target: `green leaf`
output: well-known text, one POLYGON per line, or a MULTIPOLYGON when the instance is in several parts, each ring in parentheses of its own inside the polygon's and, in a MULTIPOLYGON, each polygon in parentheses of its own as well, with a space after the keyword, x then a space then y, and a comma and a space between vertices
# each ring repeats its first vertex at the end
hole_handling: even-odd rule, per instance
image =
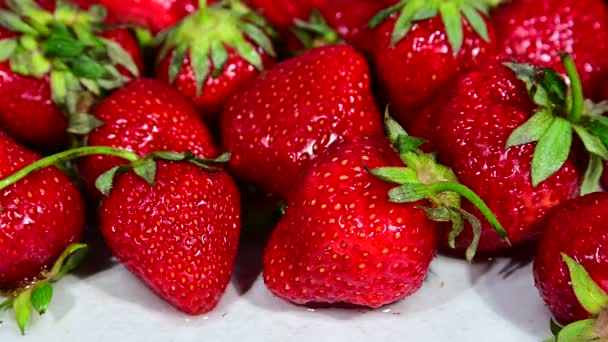
POLYGON ((267 53, 271 56, 276 56, 276 52, 273 45, 272 41, 264 31, 259 27, 255 25, 245 22, 242 28, 246 35, 251 39, 267 53))
POLYGON ((183 161, 185 157, 183 154, 181 154, 173 152, 162 151, 160 152, 154 152, 153 155, 154 157, 162 160, 173 161, 183 161))
POLYGON ((19 32, 25 34, 36 36, 37 34, 36 30, 34 29, 24 21, 17 15, 9 11, 5 10, 0 10, 0 25, 12 31, 19 32))
POLYGON ((105 45, 107 52, 108 56, 113 63, 113 64, 118 65, 123 67, 132 75, 138 78, 140 74, 139 69, 132 56, 118 43, 112 40, 103 38, 102 41, 105 45))
POLYGON ((398 184, 402 184, 415 183, 419 182, 416 171, 412 169, 403 167, 385 167, 381 168, 377 168, 369 171, 372 175, 384 181, 398 184))
POLYGON ((8 299, 0 303, 0 311, 2 311, 10 309, 13 305, 13 299, 11 298, 8 299))
POLYGON ((169 82, 172 84, 176 80, 183 65, 188 49, 188 43, 183 43, 174 49, 170 62, 169 69, 169 82))
POLYGON ((232 47, 236 50, 238 54, 250 64, 254 66, 259 69, 263 69, 263 62, 261 57, 255 46, 243 39, 239 39, 234 41, 230 42, 232 47))
POLYGON ((417 206, 416 209, 423 210, 426 214, 428 218, 434 221, 439 222, 449 222, 450 220, 451 215, 449 209, 445 207, 431 208, 432 207, 417 206))
POLYGON ((30 320, 32 307, 31 300, 31 291, 27 290, 18 295, 13 302, 13 308, 17 324, 23 336, 25 333, 25 329, 30 320))
POLYGON ((549 99, 553 105, 563 109, 566 105, 566 97, 569 90, 568 85, 565 80, 563 76, 556 71, 552 69, 548 68, 543 68, 542 73, 543 77, 541 86, 546 89, 549 99))
POLYGON ((413 23, 413 19, 417 12, 424 7, 424 1, 410 1, 403 8, 400 14, 395 23, 391 38, 390 46, 393 47, 403 39, 409 32, 411 28, 413 23))
POLYGON ((577 125, 573 125, 574 130, 581 139, 587 151, 600 157, 605 160, 608 160, 608 148, 604 144, 601 139, 595 136, 583 127, 577 125))
POLYGON ((78 78, 87 78, 93 80, 101 79, 107 76, 108 72, 105 66, 101 63, 89 57, 81 56, 73 59, 71 65, 71 70, 74 75, 78 78))
POLYGON ((408 136, 407 132, 403 128, 400 124, 391 117, 389 111, 388 106, 385 111, 385 116, 384 120, 385 128, 387 132, 387 135, 392 145, 396 147, 400 136, 408 136))
POLYGON ((489 36, 487 25, 484 19, 477 10, 477 9, 472 6, 464 3, 461 7, 462 12, 470 25, 473 29, 484 41, 489 42, 490 39, 489 36))
POLYGON ((0 62, 2 62, 6 61, 14 54, 16 50, 18 45, 16 40, 14 39, 0 39, 0 62))
POLYGON ((554 336, 557 336, 562 329, 562 327, 553 319, 551 319, 550 322, 550 327, 551 331, 554 336))
POLYGON ((406 152, 412 152, 418 150, 420 146, 421 146, 427 142, 427 140, 421 138, 403 135, 399 135, 397 139, 395 146, 394 146, 400 155, 406 152))
POLYGON ((205 44, 197 44, 192 47, 190 54, 191 64, 195 75, 196 85, 196 96, 198 97, 201 95, 203 86, 206 81, 208 77, 210 72, 211 66, 209 58, 209 46, 205 44))
POLYGON ((603 163, 601 158, 595 155, 591 155, 589 165, 585 173, 583 181, 581 187, 581 197, 589 194, 598 192, 602 192, 602 188, 600 184, 603 173, 603 163))
POLYGON ((534 187, 538 187, 537 186, 562 168, 569 156, 572 143, 572 128, 570 123, 566 120, 560 117, 556 117, 549 128, 537 144, 532 163, 532 182, 534 187))
POLYGON ((512 147, 526 144, 539 141, 551 126, 555 118, 549 108, 540 108, 528 121, 513 131, 507 142, 506 148, 508 149, 512 147))
POLYGON ((570 274, 572 286, 577 298, 582 306, 592 315, 599 315, 603 309, 608 308, 608 296, 595 282, 583 266, 567 255, 562 253, 562 257, 565 263, 567 264, 570 274))
POLYGON ((47 281, 42 281, 36 285, 32 291, 31 296, 31 303, 33 308, 41 315, 46 312, 51 301, 53 296, 53 288, 51 284, 47 281))
POLYGON ((598 337, 594 332, 596 321, 595 319, 589 319, 587 320, 579 321, 571 324, 563 328, 557 336, 557 342, 588 342, 597 341, 599 342, 598 337))
POLYGON ((65 103, 68 91, 66 77, 65 72, 61 71, 53 70, 50 74, 51 97, 54 103, 61 106, 65 103))
POLYGON ((42 42, 42 47, 45 54, 51 57, 66 58, 72 58, 82 56, 86 50, 86 45, 79 41, 69 32, 65 26, 56 23, 53 27, 51 35, 47 39, 42 42))
POLYGON ((448 40, 452 48, 454 56, 458 55, 463 45, 464 38, 462 19, 461 13, 457 3, 452 1, 448 2, 442 2, 439 6, 439 11, 445 27, 448 40))
MULTIPOLYGON (((211 55, 214 67, 214 72, 213 77, 216 78, 220 76, 224 70, 226 63, 228 59, 228 53, 223 43, 219 41, 213 41, 211 45, 211 55)), ((263 65, 253 65, 259 70, 263 69, 263 65)))
POLYGON ((464 217, 457 211, 453 209, 444 208, 448 210, 449 215, 449 219, 452 223, 452 229, 449 234, 448 241, 450 248, 455 249, 456 247, 456 240, 465 229, 464 222, 464 217))
POLYGON ((389 191, 389 198, 391 202, 398 203, 410 203, 417 202, 426 198, 431 195, 430 191, 427 185, 418 183, 411 183, 402 185, 389 191))
POLYGON ((65 275, 73 270, 79 266, 88 253, 89 247, 85 244, 71 244, 64 250, 53 266, 46 279, 51 282, 56 282, 62 279, 65 275))
POLYGON ((466 251, 466 257, 469 262, 473 260, 476 254, 479 244, 481 236, 482 230, 482 225, 479 219, 466 211, 459 208, 452 208, 462 215, 463 218, 467 220, 470 224, 472 228, 473 232, 473 239, 468 247, 466 251))
POLYGON ((69 117, 69 123, 68 132, 73 134, 80 135, 88 135, 94 130, 104 125, 104 123, 91 114, 83 113, 78 113, 69 117))
POLYGON ((368 24, 370 28, 375 28, 378 26, 391 15, 396 12, 403 7, 403 5, 408 1, 402 1, 398 3, 379 12, 370 20, 369 24, 368 24))
POLYGON ((151 158, 143 159, 141 164, 133 167, 133 171, 140 177, 146 181, 152 188, 155 184, 155 180, 157 171, 157 166, 155 161, 151 158))
POLYGON ((504 62, 503 65, 511 69, 521 81, 525 83, 529 94, 534 103, 542 107, 551 107, 551 102, 549 96, 545 88, 541 86, 542 82, 539 75, 543 72, 537 67, 529 64, 515 63, 504 62))
POLYGON ((105 196, 109 198, 111 190, 113 186, 114 179, 121 167, 117 166, 109 170, 102 174, 96 179, 95 184, 96 188, 105 196))

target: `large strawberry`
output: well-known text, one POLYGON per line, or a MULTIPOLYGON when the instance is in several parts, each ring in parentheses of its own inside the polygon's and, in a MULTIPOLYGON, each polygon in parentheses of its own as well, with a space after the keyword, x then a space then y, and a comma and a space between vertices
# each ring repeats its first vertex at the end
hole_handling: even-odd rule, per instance
MULTIPOLYGON (((102 121, 104 125, 91 132, 87 143, 92 146, 109 146, 130 150, 142 156, 157 151, 166 151, 181 152, 189 150, 201 157, 214 157, 216 152, 213 140, 207 128, 200 119, 195 109, 179 92, 160 82, 149 79, 138 79, 117 91, 99 105, 94 114, 96 119, 102 121)), ((87 185, 92 189, 95 181, 102 173, 124 162, 119 158, 107 156, 93 156, 83 159, 80 163, 80 171, 87 185)))
POLYGON ((77 251, 84 252, 84 245, 72 245, 80 240, 83 232, 85 205, 77 189, 63 173, 54 167, 43 168, 54 164, 38 161, 39 156, 19 145, 0 130, 0 291, 9 294, 9 299, 0 305, 0 310, 14 307, 19 326, 23 332, 29 319, 32 306, 40 313, 44 312, 50 301, 52 293, 50 283, 58 280, 67 270, 62 268, 67 256, 77 251), (15 173, 26 167, 31 169, 20 175, 15 173))
MULTIPOLYGON (((459 184, 450 170, 435 163, 433 159, 416 149, 421 140, 407 136, 392 120, 387 120, 391 141, 407 164, 407 169, 385 138, 365 136, 330 148, 303 173, 295 190, 288 199, 286 211, 270 239, 264 255, 264 279, 267 286, 278 296, 296 303, 321 302, 335 303, 342 302, 374 307, 379 307, 410 295, 420 287, 426 276, 429 264, 436 251, 435 224, 426 215, 438 221, 453 221, 455 228, 454 237, 464 230, 464 220, 470 220, 475 227, 480 227, 479 221, 459 209, 460 200, 456 193, 464 194, 480 206, 492 220, 492 215, 476 196, 459 184), (384 180, 400 184, 397 188, 384 180)), ((472 246, 469 256, 473 256, 476 246, 472 246)))
POLYGON ((32 0, 6 0, 7 9, 1 9, 3 19, 0 23, 0 73, 0 124, 19 140, 29 144, 48 147, 68 143, 68 132, 75 134, 85 134, 99 124, 88 115, 93 104, 107 92, 123 85, 128 79, 138 75, 141 68, 141 56, 136 43, 127 30, 105 30, 102 26, 104 18, 104 9, 98 6, 91 7, 86 11, 79 10, 73 3, 59 0, 55 9, 55 1, 40 1, 44 9, 32 0))
POLYGON ((491 4, 496 2, 491 0, 478 1, 474 0, 454 1, 403 0, 381 12, 369 24, 376 29, 370 45, 374 47, 371 52, 375 70, 381 87, 396 119, 409 130, 417 119, 419 111, 431 102, 439 93, 462 73, 475 66, 495 51, 494 31, 486 16, 491 4))
POLYGON ((226 1, 210 5, 202 4, 200 9, 187 17, 178 24, 164 33, 162 47, 157 57, 158 67, 156 73, 158 79, 171 84, 196 104, 203 118, 210 121, 216 121, 229 96, 255 78, 260 72, 273 63, 275 54, 271 38, 272 31, 263 19, 239 1, 226 1))
POLYGON ((284 197, 297 181, 297 174, 301 171, 327 147, 333 144, 367 134, 382 135, 382 121, 371 94, 369 70, 365 58, 348 45, 334 45, 311 50, 293 59, 281 63, 264 73, 247 87, 232 98, 222 115, 221 121, 223 147, 234 154, 229 166, 238 178, 254 183, 262 189, 284 197))
MULTIPOLYGON (((516 64, 497 58, 475 71, 469 73, 458 82, 441 105, 433 121, 434 144, 438 150, 439 160, 452 167, 461 181, 482 197, 500 220, 506 223, 506 229, 513 244, 532 242, 539 238, 543 228, 539 221, 550 209, 563 202, 579 195, 581 178, 570 156, 574 132, 579 136, 592 156, 589 170, 582 185, 582 192, 587 193, 597 190, 601 167, 601 159, 608 156, 605 142, 593 134, 597 131, 605 131, 599 116, 593 114, 592 107, 585 108, 580 80, 570 56, 563 56, 571 85, 570 89, 565 79, 555 71, 522 64, 516 64)), ((491 235, 483 234, 480 250, 493 251, 506 246, 491 235)), ((483 232, 489 232, 487 224, 483 232)), ((469 240, 463 236, 466 245, 469 240)))
POLYGON ((586 95, 595 99, 598 95, 608 70, 608 5, 602 0, 513 0, 508 2, 493 14, 496 31, 497 44, 499 51, 515 57, 520 61, 553 68, 563 72, 559 53, 564 52, 572 54, 580 71, 586 95))
MULTIPOLYGON (((560 333, 566 335, 576 325, 585 327, 581 331, 592 332, 596 327, 598 333, 604 333, 604 338, 608 336, 606 329, 606 315, 608 308, 608 296, 603 292, 608 290, 608 230, 605 225, 608 218, 608 193, 595 193, 563 204, 549 215, 545 224, 545 233, 539 247, 534 266, 535 281, 540 293, 557 321, 562 324, 569 324, 576 321, 583 321, 574 324, 560 333), (599 324, 595 325, 595 320, 587 320, 593 317, 598 318, 599 324)), ((593 341, 581 339, 576 341, 593 341)))

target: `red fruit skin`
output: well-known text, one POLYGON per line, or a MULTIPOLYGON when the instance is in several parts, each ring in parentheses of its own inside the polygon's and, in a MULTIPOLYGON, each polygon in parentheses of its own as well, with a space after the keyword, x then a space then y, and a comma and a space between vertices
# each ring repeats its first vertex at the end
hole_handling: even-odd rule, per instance
POLYGON ((246 3, 261 14, 276 29, 280 36, 284 39, 284 43, 289 51, 298 51, 304 48, 302 42, 291 32, 291 28, 295 25, 297 19, 305 21, 309 20, 311 16, 313 7, 312 0, 246 0, 246 3))
MULTIPOLYGON (((210 74, 203 86, 201 95, 197 97, 196 90, 196 77, 191 65, 191 61, 189 56, 186 57, 185 63, 172 86, 177 89, 186 97, 195 103, 203 119, 208 122, 215 123, 219 120, 219 116, 230 96, 248 84, 260 74, 260 71, 250 64, 235 52, 232 48, 228 48, 229 57, 222 73, 217 78, 212 76, 215 71, 215 67, 211 66, 210 74)), ((172 53, 169 53, 160 63, 156 73, 156 78, 161 81, 170 84, 169 79, 169 69, 172 53)), ((265 53, 264 50, 258 47, 258 52, 261 56, 264 63, 265 68, 271 67, 275 63, 275 59, 271 56, 265 53)))
POLYGON ((382 121, 371 92, 369 71, 365 59, 351 47, 344 45, 334 45, 311 50, 298 57, 281 63, 264 73, 243 90, 232 97, 221 118, 222 146, 233 153, 230 163, 230 168, 236 177, 253 183, 263 190, 285 197, 297 181, 297 174, 329 146, 342 141, 347 141, 366 134, 383 135, 382 121))
MULTIPOLYGON (((105 6, 108 11, 108 17, 107 22, 110 24, 131 24, 147 28, 154 34, 166 29, 180 21, 184 17, 198 9, 199 0, 99 0, 97 2, 105 6)), ((208 3, 212 3, 216 1, 208 1, 208 3)))
POLYGON ((608 162, 604 162, 604 170, 603 174, 602 181, 604 188, 604 189, 608 189, 608 162))
MULTIPOLYGON (((99 105, 94 114, 96 118, 102 121, 104 125, 95 130, 89 135, 89 146, 109 146, 130 150, 141 156, 157 151, 170 151, 180 153, 188 150, 201 157, 216 157, 216 149, 210 132, 198 116, 195 108, 176 90, 158 81, 150 79, 138 79, 117 91, 99 105)), ((114 167, 125 163, 120 158, 107 156, 90 156, 82 159, 80 163, 80 173, 91 193, 98 200, 100 195, 94 188, 95 180, 104 172, 114 167)))
MULTIPOLYGON (((579 195, 580 175, 571 159, 555 174, 535 188, 531 184, 531 162, 536 144, 531 144, 505 149, 508 138, 514 130, 528 120, 537 108, 530 100, 524 83, 517 79, 514 72, 502 65, 502 59, 494 59, 477 70, 465 75, 454 87, 448 100, 444 103, 434 120, 434 144, 438 150, 439 160, 453 169, 462 184, 466 185, 482 198, 504 226, 513 245, 537 241, 542 233, 542 225, 539 221, 550 209, 563 202, 579 195)), ((491 252, 507 247, 498 237, 487 221, 483 220, 483 230, 479 250, 491 252)), ((458 247, 462 249, 471 244, 472 230, 466 230, 458 240, 458 247)), ((483 216, 466 200, 462 207, 478 217, 483 216)))
POLYGON ((391 112, 397 121, 407 129, 410 129, 417 118, 419 112, 463 73, 478 65, 494 53, 495 49, 494 32, 492 24, 486 19, 490 40, 486 42, 465 23, 463 47, 455 59, 447 38, 444 25, 440 17, 418 22, 413 25, 407 36, 393 47, 389 47, 396 18, 392 16, 375 29, 372 53, 372 59, 379 83, 391 108, 391 112))
POLYGON ((177 163, 159 162, 156 183, 153 188, 132 172, 119 176, 109 198, 104 201, 99 212, 100 229, 110 249, 128 268, 157 294, 179 310, 192 315, 208 312, 216 306, 231 277, 240 233, 240 200, 238 190, 230 177, 224 172, 211 173, 189 163, 177 163))
MULTIPOLYGON (((0 272, 0 289, 11 290, 39 275, 42 270, 54 262, 67 246, 80 240, 83 232, 85 205, 78 191, 65 174, 54 167, 41 170, 28 176, 24 179, 0 191, 0 272)), ((4 179, 26 166, 37 160, 39 156, 19 145, 0 130, 0 179, 4 179)))
POLYGON ((379 180, 365 170, 364 165, 372 168, 403 165, 384 137, 363 137, 355 141, 332 147, 303 174, 297 190, 293 192, 288 201, 288 208, 272 235, 265 251, 263 277, 268 288, 277 296, 298 304, 313 302, 336 303, 348 303, 376 308, 408 296, 421 287, 431 261, 436 252, 435 224, 426 218, 425 214, 414 206, 425 203, 397 204, 389 202, 387 193, 394 185, 379 180))
POLYGON ((538 248, 538 252, 534 265, 534 275, 536 285, 545 302, 558 322, 566 324, 585 319, 590 318, 590 314, 581 306, 576 297, 572 288, 569 269, 560 254, 564 253, 579 262, 589 273, 592 278, 604 291, 608 291, 608 231, 606 224, 608 217, 608 193, 596 193, 567 202, 555 209, 548 217, 545 224, 545 232, 538 248))
POLYGON ((496 30, 498 52, 513 56, 520 61, 553 68, 565 72, 559 54, 565 52, 573 55, 582 80, 586 97, 597 99, 608 70, 608 5, 602 0, 513 0, 498 9, 493 15, 493 19, 496 30))

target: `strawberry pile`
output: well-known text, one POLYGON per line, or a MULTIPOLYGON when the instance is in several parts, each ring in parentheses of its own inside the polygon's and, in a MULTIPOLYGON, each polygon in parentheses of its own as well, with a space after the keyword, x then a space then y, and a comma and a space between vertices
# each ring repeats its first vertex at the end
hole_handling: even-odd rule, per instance
POLYGON ((50 306, 54 284, 80 264, 89 249, 83 240, 87 207, 96 209, 90 228, 99 230, 110 250, 128 270, 168 303, 186 314, 197 315, 214 309, 231 279, 242 231, 261 206, 241 199, 253 187, 282 209, 263 254, 263 280, 272 294, 296 304, 320 303, 378 307, 404 299, 422 287, 432 260, 441 251, 472 260, 477 253, 509 255, 515 246, 538 250, 534 270, 537 288, 556 318, 552 326, 556 342, 608 340, 608 199, 602 189, 608 181, 608 103, 608 13, 608 5, 601 0, 385 0, 209 0, 0 0, 0 278, 1 310, 12 309, 23 334, 33 311, 43 314, 50 306))

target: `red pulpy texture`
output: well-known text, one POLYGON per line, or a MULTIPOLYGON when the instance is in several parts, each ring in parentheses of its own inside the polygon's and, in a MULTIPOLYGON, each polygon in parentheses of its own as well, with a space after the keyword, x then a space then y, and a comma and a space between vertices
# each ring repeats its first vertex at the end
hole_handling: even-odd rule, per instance
POLYGON ((497 43, 499 52, 516 57, 520 61, 552 68, 564 72, 563 65, 559 55, 561 51, 571 54, 574 58, 582 80, 586 97, 596 99, 608 72, 608 5, 602 0, 513 0, 506 3, 493 14, 493 19, 496 30, 497 43))
MULTIPOLYGON (((53 102, 48 74, 41 78, 25 76, 13 72, 9 62, 0 62, 0 125, 19 141, 26 144, 41 147, 63 146, 68 144, 69 138, 67 131, 68 125, 68 119, 57 105, 53 102)), ((127 29, 113 29, 104 32, 100 35, 118 43, 129 53, 141 71, 142 67, 142 57, 137 43, 127 29)), ((55 6, 55 0, 39 0, 38 3, 46 10, 53 11, 55 6)), ((0 39, 15 38, 16 34, 0 26, 0 39)), ((4 2, 1 2, 0 7, 5 7, 4 2)), ((126 75, 126 70, 120 70, 126 75)))
POLYGON ((494 31, 490 22, 486 20, 489 36, 489 42, 485 42, 477 33, 473 31, 468 23, 463 21, 464 29, 464 43, 456 58, 449 43, 443 22, 439 16, 426 20, 413 23, 412 27, 405 37, 391 48, 391 37, 397 18, 393 15, 376 28, 373 40, 370 45, 374 47, 371 52, 373 64, 381 88, 385 93, 384 97, 391 107, 391 113, 399 123, 409 130, 418 117, 420 111, 433 100, 463 73, 482 62, 495 52, 494 31))
MULTIPOLYGON (((456 83, 433 118, 434 134, 433 143, 437 149, 440 162, 451 167, 462 183, 470 188, 483 199, 505 228, 513 245, 536 241, 542 233, 542 226, 539 221, 550 209, 567 200, 578 196, 580 177, 572 160, 568 160, 559 171, 535 188, 531 180, 531 163, 536 144, 527 144, 506 149, 506 142, 513 131, 529 119, 536 109, 530 98, 524 83, 518 79, 513 71, 502 65, 503 60, 496 58, 475 71, 469 73, 456 83)), ((484 220, 479 251, 494 251, 508 246, 501 241, 488 222, 484 220)), ((466 230, 457 241, 459 248, 466 248, 471 242, 471 231, 466 230)), ((479 212, 468 202, 464 202, 462 208, 480 217, 479 212)))
MULTIPOLYGON (((67 176, 53 166, 39 171, 0 191, 0 289, 9 290, 20 286, 38 276, 43 269, 53 264, 66 247, 80 240, 83 232, 85 205, 78 191, 67 176)), ((39 159, 38 155, 19 145, 0 130, 0 180, 7 177, 39 159)))
POLYGON ((222 115, 221 124, 223 147, 234 154, 229 164, 235 176, 258 186, 261 190, 285 197, 297 183, 297 175, 328 146, 368 134, 382 135, 383 131, 381 117, 375 105, 370 88, 370 79, 368 67, 364 57, 347 45, 334 45, 311 50, 295 58, 281 63, 264 73, 241 92, 233 96, 222 115))
MULTIPOLYGON (((99 105, 94 114, 96 118, 102 121, 104 125, 95 130, 90 134, 88 142, 90 146, 108 146, 126 149, 134 152, 141 156, 157 151, 170 151, 180 153, 188 150, 200 157, 215 157, 216 149, 210 133, 205 124, 201 121, 195 108, 176 90, 158 81, 149 79, 140 79, 132 82, 122 89, 117 91, 99 105)), ((90 190, 94 189, 95 180, 104 172, 123 163, 119 157, 99 156, 91 156, 80 160, 80 172, 90 190)), ((92 193, 98 198, 99 194, 95 189, 92 193)))
POLYGON ((394 185, 379 180, 366 171, 365 166, 372 168, 403 165, 386 139, 379 137, 362 137, 352 142, 348 142, 331 148, 322 156, 303 174, 298 187, 289 198, 286 212, 271 237, 264 254, 264 281, 271 291, 279 297, 300 304, 312 302, 335 303, 348 303, 376 308, 403 298, 411 294, 421 287, 431 261, 436 252, 435 223, 427 219, 424 212, 414 207, 422 203, 396 204, 388 200, 387 193, 394 185))
POLYGON ((534 273, 536 285, 541 295, 558 322, 565 324, 590 318, 590 314, 581 306, 573 291, 568 268, 562 257, 562 252, 579 262, 589 273, 592 278, 604 291, 608 291, 608 228, 606 224, 608 220, 608 193, 596 193, 567 202, 554 210, 548 217, 544 225, 545 232, 540 244, 534 266, 534 273))
POLYGON ((238 189, 228 174, 224 172, 211 172, 189 163, 174 163, 160 161, 154 187, 131 172, 119 176, 109 197, 103 203, 99 212, 100 229, 110 249, 128 268, 157 294, 179 310, 194 315, 209 311, 216 306, 231 277, 240 233, 240 202, 238 189))

